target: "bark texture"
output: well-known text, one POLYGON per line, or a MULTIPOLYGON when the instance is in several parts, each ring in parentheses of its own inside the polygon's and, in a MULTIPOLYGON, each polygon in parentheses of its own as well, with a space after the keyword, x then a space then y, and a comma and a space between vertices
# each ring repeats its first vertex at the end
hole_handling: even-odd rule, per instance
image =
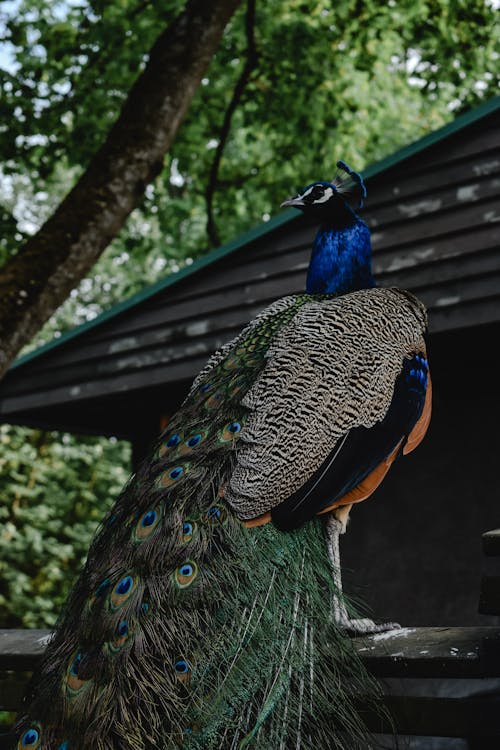
POLYGON ((41 228, 0 271, 0 378, 4 374, 14 357, 65 299, 120 230, 129 214, 140 201, 148 183, 162 169, 164 156, 172 143, 193 96, 218 46, 225 26, 242 0, 189 0, 183 12, 158 38, 150 53, 148 64, 133 86, 117 121, 86 171, 52 216, 41 228))

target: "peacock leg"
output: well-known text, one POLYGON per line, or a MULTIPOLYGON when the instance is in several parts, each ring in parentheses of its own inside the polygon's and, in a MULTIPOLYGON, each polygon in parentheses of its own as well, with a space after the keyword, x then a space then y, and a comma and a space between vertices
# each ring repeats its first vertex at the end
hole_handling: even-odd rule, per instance
POLYGON ((345 525, 331 513, 327 517, 325 525, 327 549, 332 571, 332 576, 335 588, 332 598, 333 619, 336 624, 354 635, 367 635, 373 633, 378 633, 400 628, 398 623, 375 623, 371 618, 351 618, 348 613, 343 595, 340 562, 339 537, 345 530, 345 525))

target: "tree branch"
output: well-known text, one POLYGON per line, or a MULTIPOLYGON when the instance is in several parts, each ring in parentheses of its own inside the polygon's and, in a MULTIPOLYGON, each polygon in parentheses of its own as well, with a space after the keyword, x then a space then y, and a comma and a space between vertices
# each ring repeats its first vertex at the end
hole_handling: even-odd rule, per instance
POLYGON ((240 102, 251 75, 258 62, 258 55, 255 42, 255 18, 256 0, 247 0, 247 7, 245 23, 247 44, 246 55, 246 61, 239 78, 236 84, 219 133, 218 143, 210 170, 208 183, 205 192, 205 196, 207 215, 207 221, 206 228, 209 239, 213 246, 219 245, 220 241, 214 217, 213 202, 218 180, 218 174, 223 153, 230 131, 232 117, 240 102))
POLYGON ((65 299, 119 231, 130 213, 141 200, 146 186, 162 169, 164 156, 175 136, 195 92, 217 48, 225 26, 242 0, 188 0, 185 9, 159 37, 151 50, 147 66, 134 84, 115 124, 85 172, 51 217, 41 228, 0 271, 0 377, 15 355, 65 299))

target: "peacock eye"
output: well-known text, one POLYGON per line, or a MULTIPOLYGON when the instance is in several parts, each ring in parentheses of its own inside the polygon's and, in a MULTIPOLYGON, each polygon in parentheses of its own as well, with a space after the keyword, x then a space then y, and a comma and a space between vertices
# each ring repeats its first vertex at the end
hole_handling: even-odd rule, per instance
POLYGON ((156 522, 158 515, 156 510, 153 509, 146 512, 143 516, 140 522, 142 527, 146 528, 152 525, 156 522))
POLYGON ((126 620, 122 620, 118 625, 116 629, 116 635, 122 638, 127 636, 128 632, 128 624, 126 620))
POLYGON ((187 445, 192 448, 197 446, 202 440, 202 435, 198 433, 190 437, 187 442, 187 445))
POLYGON ((180 440, 180 436, 177 434, 173 434, 166 442, 166 447, 171 448, 171 447, 175 447, 179 444, 180 440))
POLYGON ((73 693, 77 693, 88 683, 90 678, 82 677, 80 676, 81 666, 84 656, 82 652, 78 651, 73 653, 70 659, 67 667, 65 680, 67 688, 73 693))
POLYGON ((126 645, 132 633, 132 630, 127 620, 124 619, 119 622, 115 628, 114 635, 112 639, 109 643, 109 647, 113 653, 118 652, 122 647, 126 645))
POLYGON ((77 653, 72 662, 70 665, 69 671, 70 675, 77 676, 78 676, 80 666, 82 658, 82 654, 81 653, 77 653))
POLYGON ((175 574, 175 580, 179 588, 185 588, 189 586, 195 579, 197 577, 198 569, 195 563, 190 561, 186 561, 176 569, 175 574))
POLYGON ((179 674, 186 674, 189 670, 189 665, 187 661, 183 659, 178 659, 180 660, 177 660, 174 666, 175 671, 179 674))
POLYGON ((191 673, 191 667, 188 661, 182 658, 178 658, 174 664, 174 668, 177 680, 187 684, 189 681, 191 673))
POLYGON ((110 595, 110 601, 112 609, 117 609, 130 599, 136 588, 138 583, 138 579, 131 575, 126 575, 116 584, 110 595))
POLYGON ((136 523, 133 533, 133 537, 136 543, 141 543, 153 535, 161 520, 161 512, 160 505, 154 508, 150 508, 141 515, 136 523))
POLYGON ((34 748, 39 747, 40 738, 40 734, 37 729, 33 728, 29 728, 22 736, 20 742, 19 747, 34 748))
POLYGON ((156 481, 156 485, 161 488, 171 488, 175 483, 184 478, 190 469, 190 462, 185 462, 167 470, 159 475, 156 481))
POLYGON ((242 423, 238 421, 234 421, 225 425, 220 434, 222 441, 226 442, 235 440, 241 431, 242 427, 242 423))
POLYGON ((226 519, 227 515, 225 509, 221 507, 217 506, 211 506, 206 513, 206 519, 209 524, 212 525, 222 524, 226 519))
POLYGON ((182 542, 185 543, 189 542, 192 539, 196 529, 196 522, 189 520, 185 520, 182 525, 182 542))
POLYGON ((133 584, 133 579, 131 576, 127 576, 120 581, 115 588, 115 592, 119 595, 124 595, 128 593, 133 584))

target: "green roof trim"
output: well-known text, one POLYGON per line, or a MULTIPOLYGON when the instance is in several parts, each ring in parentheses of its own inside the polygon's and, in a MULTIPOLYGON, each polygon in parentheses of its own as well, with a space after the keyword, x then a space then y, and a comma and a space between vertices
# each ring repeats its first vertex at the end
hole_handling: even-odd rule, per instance
POLYGON ((288 209, 280 214, 244 233, 226 244, 207 253, 192 263, 173 273, 117 304, 100 314, 95 318, 72 329, 32 351, 16 359, 9 369, 14 369, 84 333, 148 299, 157 293, 166 289, 198 271, 212 264, 262 236, 267 234, 294 219, 298 219, 300 215, 292 209, 288 209))
MULTIPOLYGON (((222 246, 209 252, 188 266, 175 273, 171 274, 105 311, 92 320, 67 331, 63 335, 16 359, 9 369, 11 370, 26 364, 34 359, 104 323, 204 268, 239 250, 248 244, 299 218, 299 214, 291 208, 255 227, 222 246)), ((485 102, 440 128, 362 170, 363 177, 367 180, 395 166, 500 109, 500 95, 485 102)))
POLYGON ((395 166, 452 135, 493 113, 500 109, 500 95, 487 101, 453 120, 447 124, 388 156, 362 170, 363 177, 367 180, 374 176, 395 166))

